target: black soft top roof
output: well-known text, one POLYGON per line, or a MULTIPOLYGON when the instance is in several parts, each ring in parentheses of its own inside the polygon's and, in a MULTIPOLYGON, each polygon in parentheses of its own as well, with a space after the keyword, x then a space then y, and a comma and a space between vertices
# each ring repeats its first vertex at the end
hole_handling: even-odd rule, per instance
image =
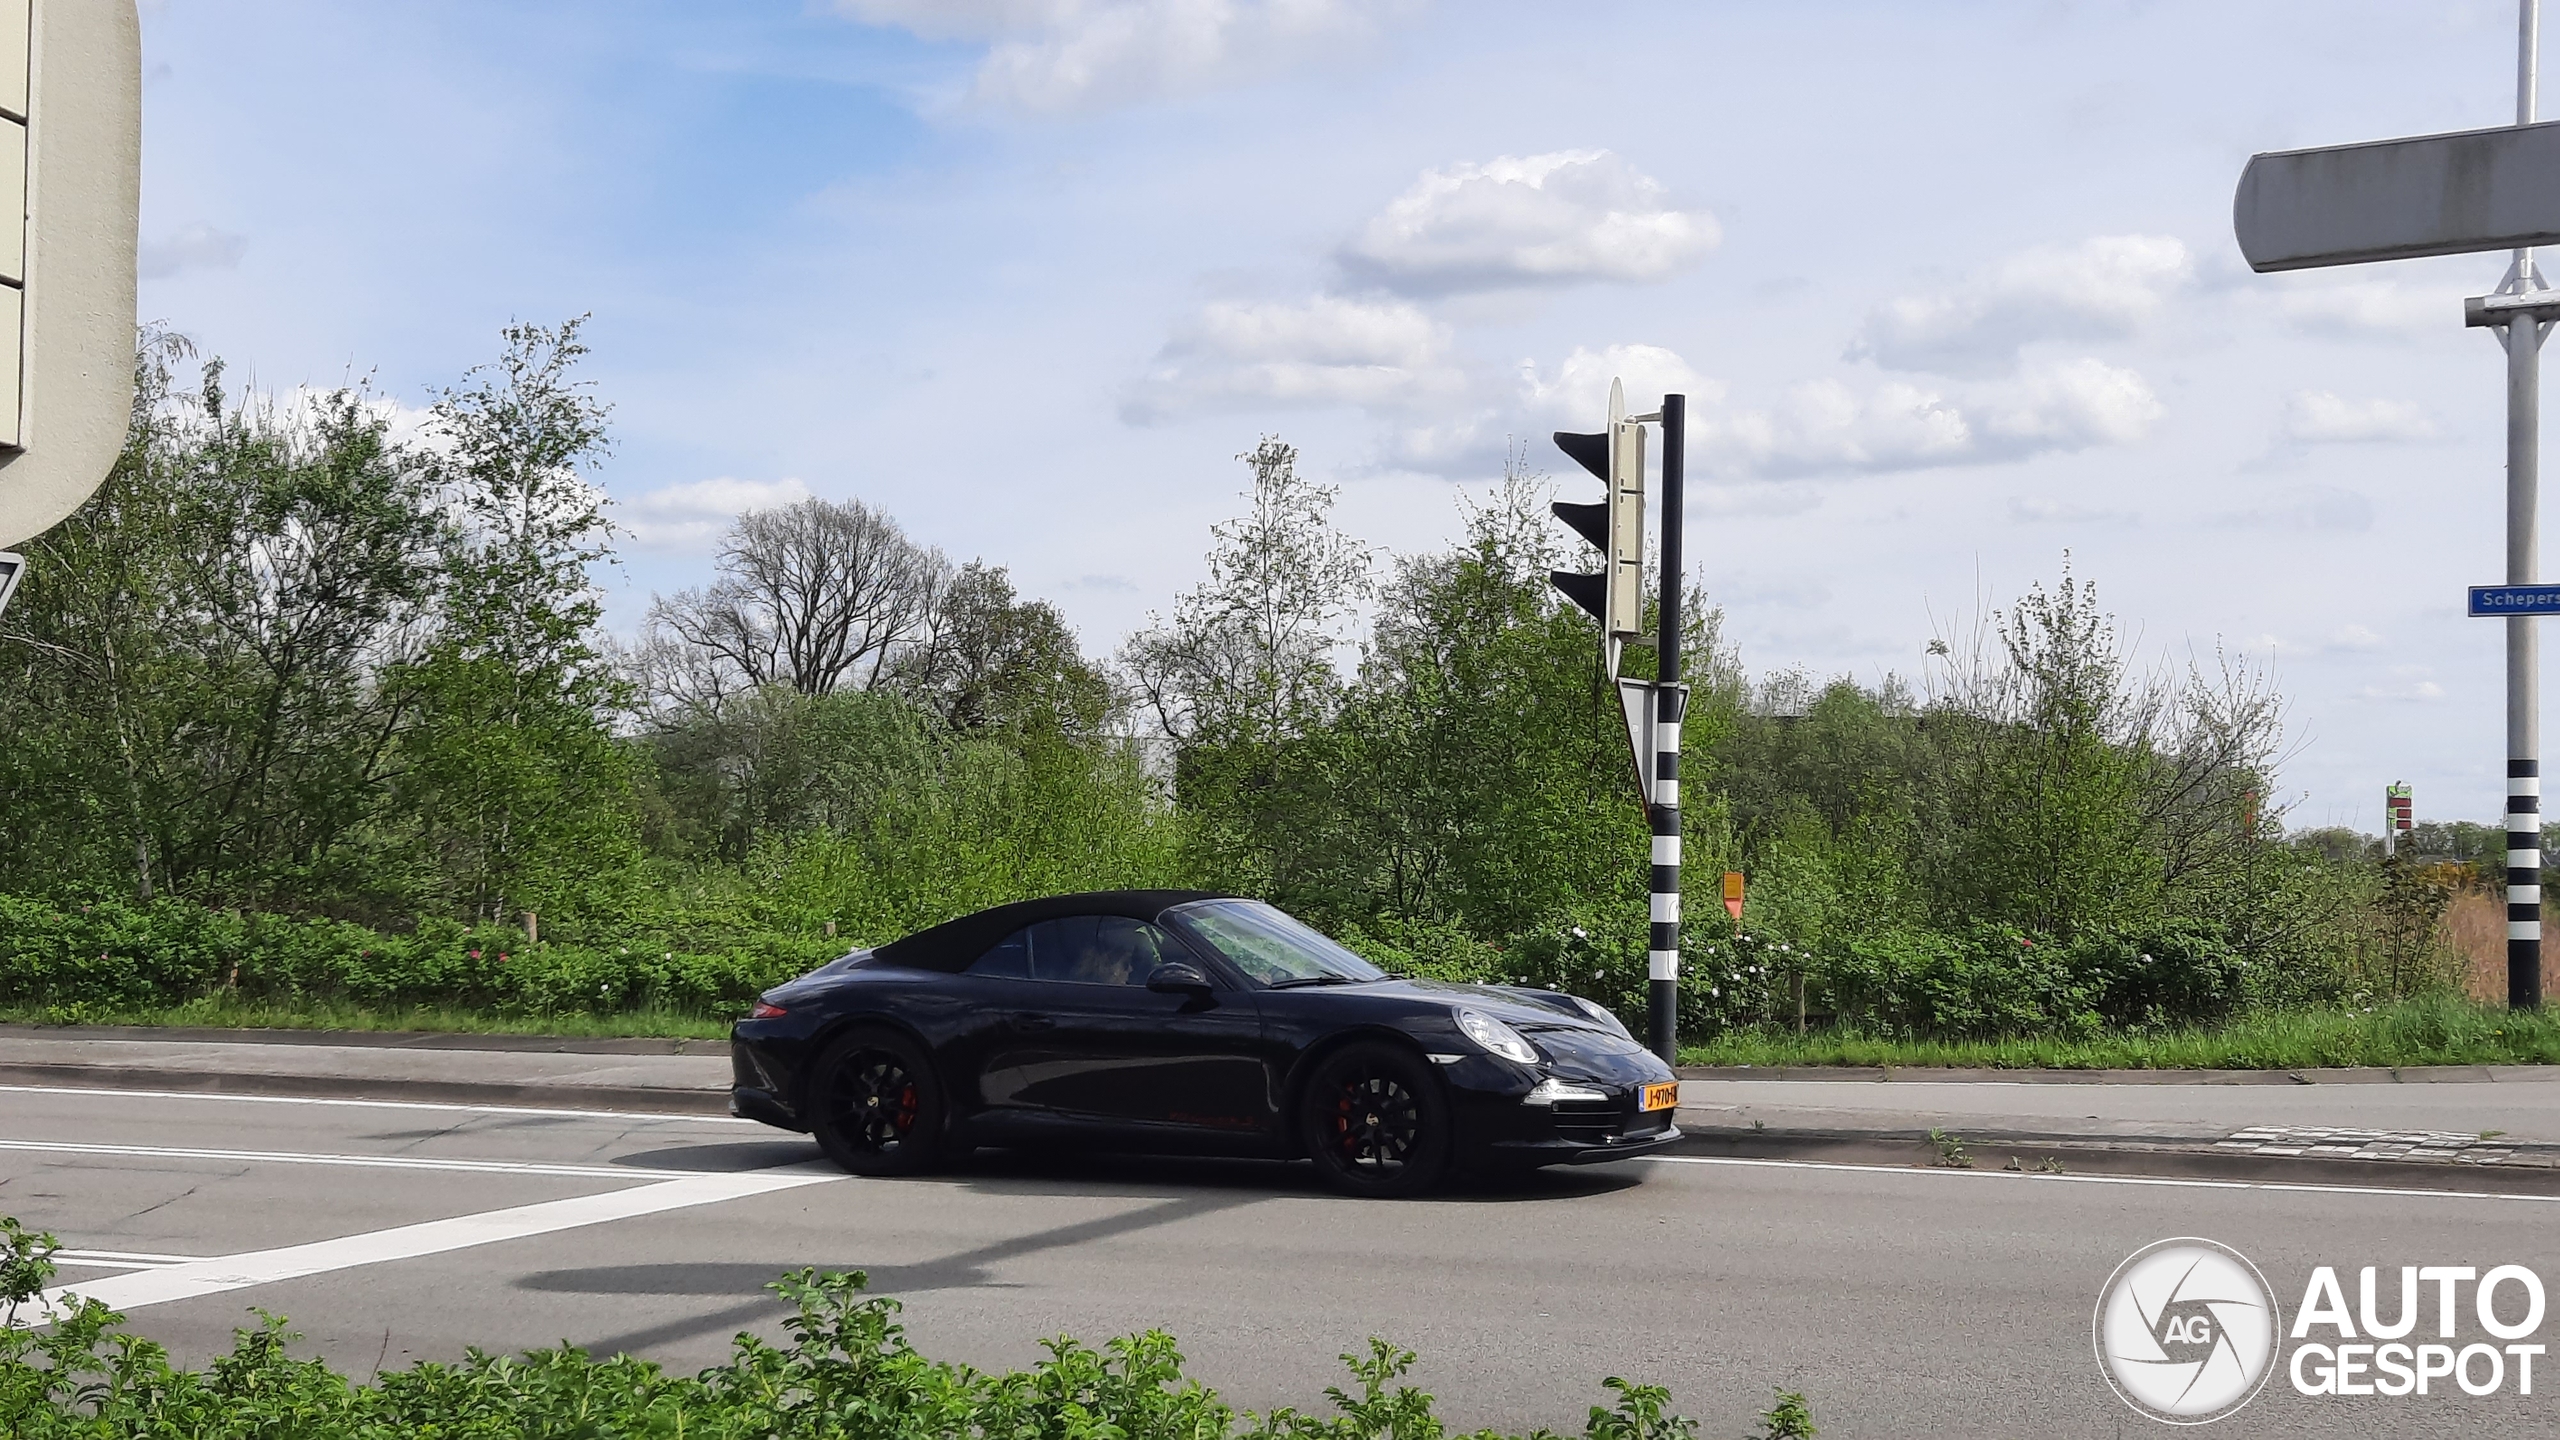
POLYGON ((1002 939, 1024 926, 1053 918, 1080 915, 1114 915, 1152 921, 1168 908, 1197 901, 1224 897, 1219 892, 1186 890, 1123 890, 1060 895, 1002 905, 948 921, 875 948, 874 961, 914 969, 954 972, 961 970, 1002 939))

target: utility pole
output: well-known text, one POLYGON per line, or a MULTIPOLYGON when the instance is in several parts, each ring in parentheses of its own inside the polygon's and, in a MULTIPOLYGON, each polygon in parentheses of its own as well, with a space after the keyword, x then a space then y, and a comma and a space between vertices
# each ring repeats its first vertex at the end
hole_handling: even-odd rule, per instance
MULTIPOLYGON (((2510 1009, 2536 1009, 2541 1003, 2538 638, 2533 614, 2510 614, 2506 619, 2508 996, 2510 1009)), ((2513 310, 2497 332, 2507 352, 2507 584, 2532 585, 2538 581, 2538 494, 2539 354, 2553 314, 2529 246, 2518 247, 2502 292, 2538 298, 2546 304, 2513 310)), ((2519 0, 2516 124, 2521 127, 2535 123, 2538 82, 2538 0, 2519 0)))

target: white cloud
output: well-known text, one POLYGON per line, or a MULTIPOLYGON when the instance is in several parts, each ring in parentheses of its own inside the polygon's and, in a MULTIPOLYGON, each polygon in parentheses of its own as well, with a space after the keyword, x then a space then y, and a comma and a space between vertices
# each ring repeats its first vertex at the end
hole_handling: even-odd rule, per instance
POLYGON ((2036 341, 2117 338, 2131 333, 2159 313, 2170 297, 2193 283, 2195 267, 2187 248, 2173 236, 2097 236, 2070 247, 2040 247, 2014 254, 1951 290, 1893 298, 1871 310, 1850 350, 1853 357, 1872 359, 1884 368, 1964 375, 1991 374, 2014 366, 2021 348, 2036 341))
POLYGON ((139 249, 138 272, 143 279, 165 279, 189 270, 236 269, 248 245, 247 237, 218 229, 208 224, 197 223, 158 240, 144 242, 139 249))
POLYGON ((2271 300, 2279 316, 2294 329, 2311 335, 2399 338, 2416 334, 2449 332, 2458 326, 2460 315, 2459 297, 2443 290, 2417 288, 2387 280, 2295 284, 2274 292, 2271 300))
POLYGON ((1177 409, 1197 406, 1346 405, 1391 410, 1458 394, 1464 378, 1450 355, 1449 327, 1409 304, 1318 295, 1304 302, 1213 301, 1183 323, 1122 407, 1123 418, 1133 424, 1150 424, 1177 409))
POLYGON ((1534 454, 1547 455, 1546 436, 1553 430, 1596 431, 1605 421, 1610 381, 1621 379, 1629 411, 1643 414, 1670 392, 1688 396, 1694 433, 1703 410, 1722 400, 1724 383, 1696 372, 1679 354, 1655 345, 1616 345, 1597 351, 1578 348, 1549 375, 1524 359, 1509 378, 1486 374, 1474 377, 1473 399, 1442 406, 1429 421, 1406 416, 1388 442, 1388 456, 1396 463, 1435 474, 1498 473, 1506 446, 1529 437, 1534 454))
POLYGON ((2218 513, 2207 518, 2209 523, 2229 528, 2259 528, 2302 531, 2361 532, 2371 529, 2375 512, 2371 502, 2362 494, 2332 486, 2305 486, 2290 490, 2260 503, 2218 513))
POLYGON ((2423 409, 2410 403, 2382 398, 2351 400, 2326 391, 2296 391, 2285 399, 2282 426, 2286 438, 2303 443, 2366 443, 2415 441, 2435 437, 2436 425, 2423 409))
POLYGON ((2328 634, 2320 648, 2332 652, 2359 653, 2378 651, 2387 647, 2386 639, 2371 629, 2362 625, 2348 624, 2335 629, 2328 634))
POLYGON ((737 516, 752 511, 778 507, 811 497, 804 482, 792 477, 766 482, 724 476, 665 486, 614 504, 614 518, 646 548, 666 550, 706 550, 722 535, 737 516))
POLYGON ((839 11, 866 23, 899 27, 926 39, 985 43, 988 47, 974 78, 973 99, 1002 107, 1035 112, 1085 110, 1256 79, 1310 62, 1334 59, 1370 40, 1384 23, 1419 7, 1413 0, 835 0, 839 11))
POLYGON ((1765 408, 1729 403, 1729 386, 1697 371, 1675 352, 1659 346, 1622 345, 1596 350, 1578 348, 1550 372, 1524 361, 1515 393, 1492 395, 1466 419, 1405 427, 1392 445, 1395 459, 1418 468, 1443 471, 1486 467, 1495 444, 1507 436, 1551 428, 1592 430, 1601 423, 1611 378, 1623 379, 1630 410, 1649 411, 1666 392, 1689 396, 1691 475, 1699 481, 1901 471, 1949 465, 2011 461, 2036 454, 2131 443, 2143 437, 2162 409, 2141 375, 2086 358, 2041 368, 2017 381, 1950 391, 1893 379, 1861 388, 1830 377, 1798 383, 1765 408))
POLYGON ((2446 693, 2441 686, 2431 680, 2421 679, 2400 679, 2387 683, 2372 684, 2362 687, 2357 693, 2359 698, 2370 700, 2413 702, 2429 702, 2442 699, 2446 693))
POLYGON ((2143 376, 2134 371, 2086 357, 2031 369, 2020 383, 1992 396, 1983 406, 1986 449, 2022 454, 2133 443, 2143 437, 2165 411, 2143 376))
POLYGON ((2086 506, 2044 497, 2012 497, 2007 508, 2012 523, 2027 524, 2109 525, 2130 525, 2139 523, 2140 516, 2137 512, 2086 506))
POLYGON ((1348 273, 1398 291, 1432 294, 1596 280, 1630 282, 1659 280, 1699 260, 1719 243, 1721 232, 1711 213, 1673 208, 1662 185, 1607 150, 1576 150, 1458 165, 1426 172, 1341 248, 1338 258, 1348 273))

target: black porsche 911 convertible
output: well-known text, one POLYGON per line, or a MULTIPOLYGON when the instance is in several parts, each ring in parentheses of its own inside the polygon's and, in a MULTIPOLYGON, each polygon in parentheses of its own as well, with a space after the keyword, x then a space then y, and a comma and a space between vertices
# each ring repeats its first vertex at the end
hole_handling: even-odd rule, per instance
POLYGON ((1185 891, 1126 891, 1063 896, 995 907, 844 957, 767 993, 733 1032, 733 1113, 812 1135, 833 1160, 858 1174, 912 1174, 978 1145, 1310 1158, 1330 1185, 1358 1196, 1423 1193, 1452 1171, 1617 1160, 1673 1143, 1674 1074, 1600 1005, 1537 989, 1399 979, 1263 902, 1185 891))

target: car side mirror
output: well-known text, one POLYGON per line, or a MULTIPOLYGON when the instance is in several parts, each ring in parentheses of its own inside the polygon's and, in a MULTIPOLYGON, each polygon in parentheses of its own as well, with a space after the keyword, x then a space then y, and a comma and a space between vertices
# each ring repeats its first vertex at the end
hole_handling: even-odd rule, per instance
POLYGON ((1160 965, 1151 972, 1147 981, 1147 988, 1153 992, 1181 994, 1204 997, 1212 992, 1213 986, 1207 977, 1193 965, 1180 962, 1169 962, 1160 965))

